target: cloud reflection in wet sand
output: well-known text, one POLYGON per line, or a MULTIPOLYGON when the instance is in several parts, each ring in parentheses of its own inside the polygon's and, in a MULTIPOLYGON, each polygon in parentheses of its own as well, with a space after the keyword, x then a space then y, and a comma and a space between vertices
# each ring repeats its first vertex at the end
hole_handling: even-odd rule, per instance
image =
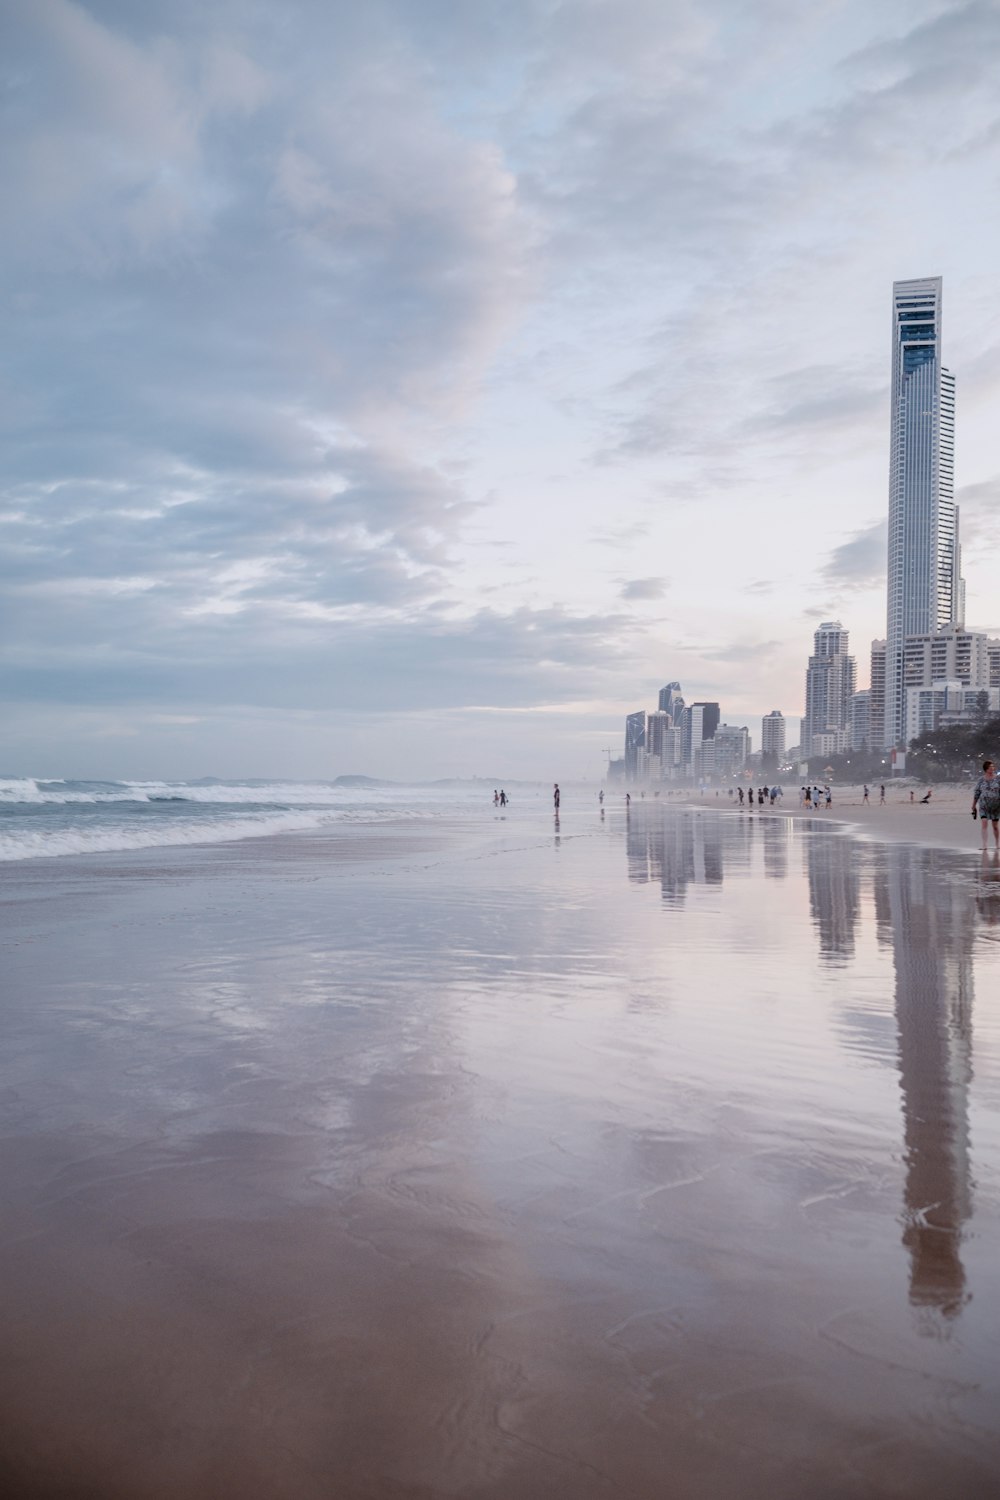
POLYGON ((997 871, 943 852, 867 843, 773 818, 641 806, 600 819, 563 806, 558 829, 524 816, 436 848, 407 838, 366 864, 321 839, 90 864, 37 874, 2 914, 10 987, 0 1180, 9 1209, 0 1250, 0 1302, 11 1358, 0 1384, 4 1466, 26 1496, 72 1482, 141 1500, 187 1489, 248 1500, 323 1495, 631 1496, 730 1497, 990 1495, 1000 1471, 1000 1274, 997 1267, 1000 1035, 986 999, 999 990, 997 871))

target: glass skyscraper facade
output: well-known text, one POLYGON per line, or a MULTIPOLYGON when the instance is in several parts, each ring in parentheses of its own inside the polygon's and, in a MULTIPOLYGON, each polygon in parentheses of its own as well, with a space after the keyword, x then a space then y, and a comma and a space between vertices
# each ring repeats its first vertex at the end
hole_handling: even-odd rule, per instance
POLYGON ((954 502, 954 378, 941 364, 942 278, 894 282, 893 305, 887 632, 886 648, 884 746, 889 749, 903 739, 905 732, 904 642, 907 636, 922 635, 964 619, 964 586, 961 579, 957 508, 954 502))

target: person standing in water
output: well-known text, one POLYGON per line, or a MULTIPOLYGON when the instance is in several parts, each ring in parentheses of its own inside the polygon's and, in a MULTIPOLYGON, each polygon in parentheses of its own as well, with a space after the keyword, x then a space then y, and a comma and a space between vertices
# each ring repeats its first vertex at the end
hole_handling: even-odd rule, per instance
POLYGON ((869 805, 869 789, 867 785, 864 785, 863 790, 863 800, 862 798, 863 805, 869 805))
POLYGON ((973 791, 972 806, 972 816, 980 818, 982 846, 984 853, 987 848, 987 825, 992 822, 995 848, 1000 849, 1000 780, 997 776, 993 760, 985 760, 983 764, 983 769, 973 791))
POLYGON ((560 805, 560 790, 557 782, 554 786, 553 798, 555 811, 558 813, 560 805))
POLYGON ((499 803, 501 807, 505 807, 507 805, 508 799, 504 790, 501 790, 499 796, 499 803))

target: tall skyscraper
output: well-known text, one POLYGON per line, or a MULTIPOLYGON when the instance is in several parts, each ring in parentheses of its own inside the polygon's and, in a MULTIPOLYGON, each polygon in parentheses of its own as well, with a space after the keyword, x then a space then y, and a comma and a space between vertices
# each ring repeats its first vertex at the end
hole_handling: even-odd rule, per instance
POLYGON ((637 711, 626 716, 625 745, 625 771, 626 781, 635 782, 642 775, 645 744, 646 716, 645 711, 637 711))
POLYGON ((954 378, 941 364, 942 280, 937 277, 893 283, 893 305, 888 554, 888 592, 884 747, 891 748, 903 737, 905 726, 903 643, 907 636, 924 635, 951 623, 963 623, 964 585, 960 576, 959 516, 954 502, 954 378))
POLYGON ((658 711, 669 713, 674 724, 676 724, 684 707, 684 700, 682 695, 680 682, 674 681, 660 689, 658 699, 658 711))
POLYGON ((690 774, 694 773, 695 757, 704 742, 712 739, 720 721, 720 708, 717 702, 697 701, 687 706, 684 711, 682 722, 683 736, 683 754, 684 762, 690 774))
POLYGON ((802 727, 801 746, 803 755, 831 755, 846 750, 849 744, 850 704, 856 685, 856 662, 848 653, 849 634, 839 621, 823 622, 814 634, 814 650, 809 659, 806 677, 806 711, 802 727))
POLYGON ((869 725, 867 739, 868 749, 881 752, 885 745, 886 648, 886 640, 873 640, 871 644, 870 669, 869 725))
POLYGON ((761 750, 763 757, 772 757, 779 762, 783 759, 786 748, 786 721, 781 711, 773 710, 762 718, 762 729, 761 750))

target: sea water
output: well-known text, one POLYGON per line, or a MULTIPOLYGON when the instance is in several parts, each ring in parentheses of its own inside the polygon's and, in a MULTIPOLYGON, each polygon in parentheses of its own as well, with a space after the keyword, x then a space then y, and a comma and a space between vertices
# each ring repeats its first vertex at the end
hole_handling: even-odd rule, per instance
POLYGON ((280 833, 307 832, 346 823, 376 824, 407 819, 439 819, 457 811, 492 810, 493 787, 481 782, 432 783, 415 786, 355 780, 316 782, 205 779, 192 781, 47 779, 0 777, 0 861, 231 841, 280 833))

